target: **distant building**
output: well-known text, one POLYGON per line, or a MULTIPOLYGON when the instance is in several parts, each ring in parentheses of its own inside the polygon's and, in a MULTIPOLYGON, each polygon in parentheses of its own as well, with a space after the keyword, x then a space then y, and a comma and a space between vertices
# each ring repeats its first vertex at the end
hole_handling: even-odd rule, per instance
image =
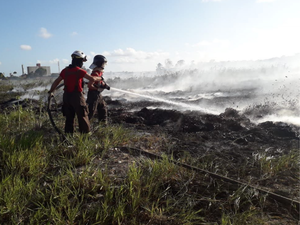
POLYGON ((35 72, 38 68, 42 68, 46 70, 46 75, 51 75, 51 73, 50 66, 41 66, 41 64, 39 63, 37 63, 36 66, 28 66, 27 69, 27 74, 34 73, 35 73, 35 72))

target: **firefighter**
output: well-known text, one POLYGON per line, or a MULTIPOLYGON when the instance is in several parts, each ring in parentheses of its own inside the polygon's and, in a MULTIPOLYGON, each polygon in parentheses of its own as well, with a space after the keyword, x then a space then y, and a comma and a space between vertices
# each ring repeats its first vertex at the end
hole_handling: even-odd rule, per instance
POLYGON ((93 60, 93 63, 92 63, 89 68, 93 70, 92 71, 91 76, 96 77, 101 80, 96 82, 89 88, 89 90, 87 96, 87 102, 89 109, 89 119, 91 120, 96 113, 97 111, 97 115, 98 121, 104 125, 107 125, 107 105, 102 96, 101 93, 104 89, 108 89, 109 91, 110 87, 105 83, 103 76, 103 72, 107 62, 106 58, 102 55, 96 55, 93 60))
POLYGON ((90 125, 88 117, 88 109, 83 93, 83 78, 89 80, 88 86, 91 87, 96 80, 95 78, 88 74, 85 70, 81 69, 83 63, 87 61, 86 56, 82 51, 77 50, 71 54, 72 62, 69 66, 62 70, 58 78, 53 82, 50 90, 48 95, 53 95, 54 91, 63 79, 64 81, 64 86, 63 103, 62 110, 65 117, 65 133, 73 135, 74 129, 74 123, 75 115, 77 116, 79 127, 79 133, 90 133, 90 125))

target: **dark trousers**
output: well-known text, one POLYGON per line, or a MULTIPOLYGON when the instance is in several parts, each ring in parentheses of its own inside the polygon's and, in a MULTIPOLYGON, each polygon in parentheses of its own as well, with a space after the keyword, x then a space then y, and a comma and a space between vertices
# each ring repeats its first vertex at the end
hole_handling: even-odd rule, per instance
POLYGON ((95 114, 97 111, 97 117, 100 123, 101 122, 107 123, 107 105, 103 98, 100 91, 88 91, 87 97, 87 101, 89 112, 89 116, 88 114, 89 119, 93 119, 92 118, 95 114))
POLYGON ((79 92, 75 92, 67 93, 69 92, 64 92, 63 99, 63 113, 66 118, 65 123, 65 133, 73 133, 74 131, 74 123, 75 115, 77 115, 78 122, 79 126, 79 132, 82 133, 86 133, 90 132, 90 125, 88 117, 88 107, 87 107, 83 93, 79 92))

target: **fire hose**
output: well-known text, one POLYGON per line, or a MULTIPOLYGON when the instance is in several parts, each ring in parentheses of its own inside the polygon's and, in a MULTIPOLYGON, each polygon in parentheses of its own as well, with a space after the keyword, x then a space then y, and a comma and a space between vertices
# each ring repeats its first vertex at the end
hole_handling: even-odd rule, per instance
POLYGON ((61 138, 62 142, 63 141, 67 140, 65 135, 64 134, 56 125, 52 115, 51 109, 51 105, 52 99, 57 107, 57 103, 55 99, 54 95, 50 95, 48 96, 47 111, 48 115, 51 123, 54 128, 61 138))
MULTIPOLYGON (((62 141, 67 141, 67 139, 63 132, 58 128, 52 115, 52 111, 51 109, 52 103, 57 106, 57 103, 55 98, 53 94, 52 94, 48 96, 47 108, 47 112, 49 117, 49 119, 52 125, 55 130, 59 135, 62 141)), ((102 82, 101 84, 96 86, 97 87, 99 92, 101 92, 105 89, 110 90, 110 86, 105 83, 107 82, 102 82)), ((63 86, 65 85, 63 84, 61 84, 57 86, 56 90, 57 90, 63 86)), ((86 84, 87 84, 87 82, 83 83, 86 84)))

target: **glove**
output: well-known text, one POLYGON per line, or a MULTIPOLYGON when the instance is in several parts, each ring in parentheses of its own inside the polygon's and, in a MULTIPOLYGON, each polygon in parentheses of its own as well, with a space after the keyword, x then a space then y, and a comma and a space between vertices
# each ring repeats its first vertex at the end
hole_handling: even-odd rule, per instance
POLYGON ((103 81, 102 80, 99 87, 101 87, 99 88, 110 90, 110 87, 103 81))
POLYGON ((50 98, 54 97, 54 93, 49 91, 48 92, 48 99, 52 99, 50 98))
POLYGON ((105 89, 110 90, 110 86, 108 86, 105 82, 105 89))

